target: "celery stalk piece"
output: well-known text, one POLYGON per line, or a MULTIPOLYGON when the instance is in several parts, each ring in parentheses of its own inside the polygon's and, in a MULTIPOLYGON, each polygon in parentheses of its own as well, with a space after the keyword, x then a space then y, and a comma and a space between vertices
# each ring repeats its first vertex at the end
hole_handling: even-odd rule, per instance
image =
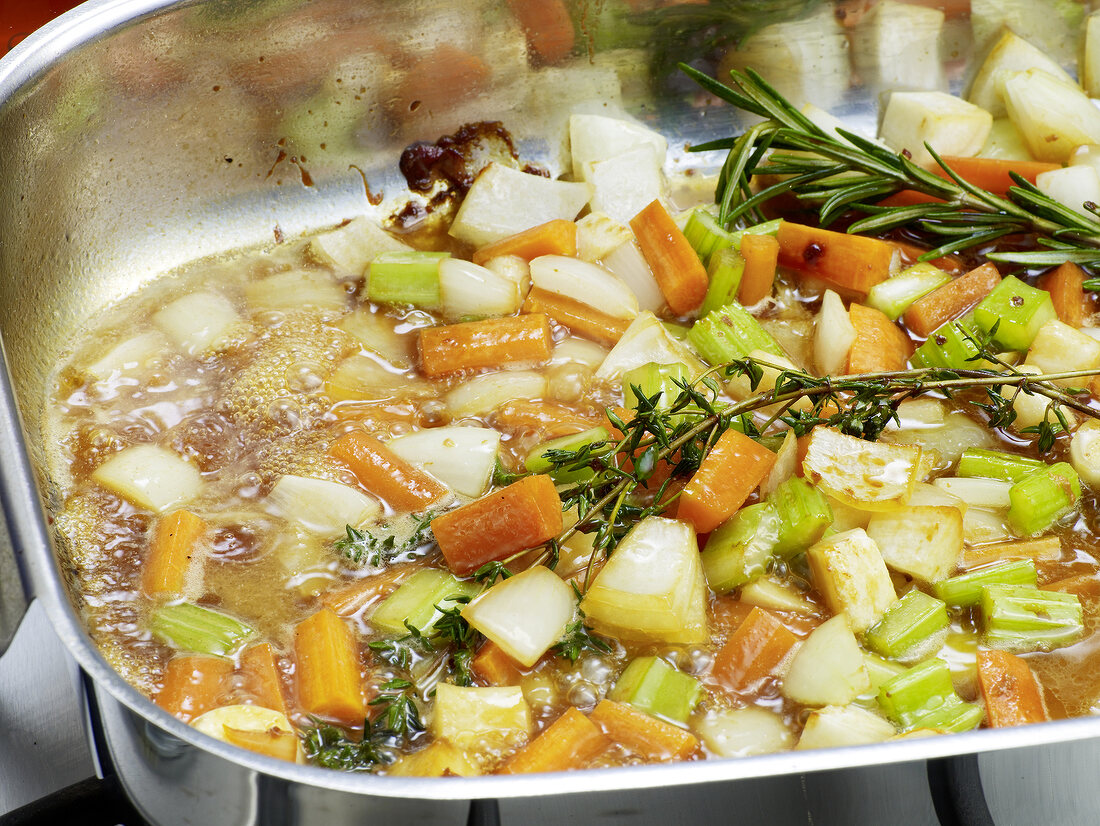
POLYGON ((1070 644, 1080 637, 1083 630, 1083 608, 1076 594, 1051 591, 1044 591, 1034 587, 1006 585, 989 585, 982 590, 981 607, 985 630, 985 639, 988 644, 1020 651, 1049 650, 1070 644))
MULTIPOLYGON (((649 400, 660 393, 660 397, 656 400, 656 409, 669 410, 683 391, 677 382, 683 383, 691 381, 690 369, 684 363, 660 364, 651 362, 642 366, 625 372, 622 378, 623 396, 624 406, 637 410, 642 396, 649 400)), ((678 414, 669 418, 673 428, 685 420, 686 416, 678 414)))
POLYGON ((700 312, 702 316, 720 309, 736 299, 745 266, 745 260, 737 249, 729 247, 718 250, 710 257, 707 268, 709 283, 700 312))
POLYGON ((715 252, 732 247, 735 242, 733 236, 719 224, 715 215, 708 209, 704 207, 698 207, 691 211, 683 230, 684 235, 703 263, 707 263, 715 252))
POLYGON ((969 448, 963 451, 958 464, 957 473, 959 477, 974 477, 987 478, 1016 483, 1026 476, 1047 466, 1042 461, 1023 456, 998 451, 974 448, 969 448))
POLYGON ((440 305, 439 263, 441 259, 449 257, 449 253, 416 251, 400 252, 381 252, 371 263, 369 268, 368 293, 370 299, 379 303, 406 304, 428 309, 437 309, 440 305))
POLYGON ((717 593, 725 593, 756 579, 764 574, 778 538, 779 519, 773 506, 768 503, 759 503, 739 510, 728 520, 710 534, 701 556, 704 575, 710 588, 717 593))
POLYGON ((983 367, 983 362, 971 361, 978 353, 978 348, 966 337, 967 329, 960 321, 950 321, 934 331, 922 345, 918 347, 911 359, 913 364, 920 367, 934 368, 936 367, 952 369, 979 368, 983 367))
POLYGON ((947 663, 937 657, 923 662, 883 684, 879 689, 878 702, 888 718, 904 729, 926 728, 954 732, 964 731, 975 727, 982 721, 983 711, 980 705, 966 703, 955 693, 947 663))
POLYGON ((606 428, 598 426, 576 434, 570 434, 542 443, 530 451, 525 460, 525 466, 531 473, 548 473, 557 484, 575 483, 589 479, 595 475, 595 471, 587 464, 581 466, 582 460, 578 458, 575 466, 554 468, 551 458, 556 451, 578 452, 586 448, 597 447, 608 440, 609 434, 606 428))
POLYGON ((720 365, 745 356, 756 349, 778 356, 783 356, 783 351, 775 340, 743 306, 734 301, 718 310, 711 312, 694 324, 688 334, 688 340, 702 357, 712 365, 720 365))
POLYGON ((1043 324, 1057 317, 1049 292, 1029 286, 1013 276, 1008 275, 974 308, 973 318, 979 328, 988 334, 996 323, 995 344, 1008 350, 1023 351, 1029 347, 1043 324))
POLYGON ((784 558, 789 558, 803 551, 822 538, 826 529, 832 524, 833 516, 826 495, 796 475, 781 484, 768 498, 778 517, 778 538, 772 553, 784 558))
POLYGON ((865 633, 864 642, 871 650, 886 657, 898 658, 947 627, 949 623, 945 602, 915 589, 910 591, 887 609, 880 621, 865 633))
POLYGON ((150 618, 150 629, 154 636, 170 645, 183 650, 222 656, 230 654, 255 632, 250 626, 229 615, 189 603, 180 603, 160 607, 153 612, 150 618))
POLYGON ((783 219, 775 219, 747 227, 730 233, 733 239, 733 244, 734 248, 739 250, 743 238, 747 235, 776 235, 783 219))
POLYGON ((1046 530, 1058 519, 1073 509, 1081 495, 1080 479, 1071 464, 1059 462, 1032 473, 1014 484, 1008 493, 1011 501, 1008 513, 1009 524, 1022 536, 1033 536, 1046 530))
POLYGON ((401 634, 407 633, 406 622, 426 634, 441 616, 437 606, 450 609, 455 603, 455 597, 475 597, 482 589, 477 583, 459 580, 447 571, 431 568, 418 571, 405 580, 397 589, 379 604, 370 618, 371 625, 383 632, 401 634))
POLYGON ((934 584, 933 589, 935 596, 952 606, 972 606, 980 603, 983 588, 993 585, 1026 585, 1034 587, 1037 582, 1037 574, 1034 561, 1030 559, 1022 559, 1003 562, 979 568, 934 584))
POLYGON ((608 695, 610 699, 628 704, 644 712, 670 721, 685 726, 690 715, 702 698, 702 685, 690 676, 679 671, 661 659, 654 656, 645 656, 633 659, 623 672, 608 695))
POLYGON ((892 320, 896 320, 912 304, 918 299, 950 281, 952 277, 942 270, 929 263, 918 263, 901 271, 892 277, 873 286, 867 294, 866 304, 881 311, 892 320))

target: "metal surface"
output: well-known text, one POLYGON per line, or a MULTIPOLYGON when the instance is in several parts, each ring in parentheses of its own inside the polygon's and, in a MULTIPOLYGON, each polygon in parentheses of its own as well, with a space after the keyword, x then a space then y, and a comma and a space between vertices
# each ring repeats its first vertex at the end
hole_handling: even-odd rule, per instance
MULTIPOLYGON (((399 798, 428 812, 448 810, 447 799, 535 797, 546 792, 546 778, 504 777, 435 780, 347 775, 273 761, 209 739, 153 706, 109 668, 83 630, 67 579, 72 573, 63 543, 54 557, 46 510, 64 473, 49 461, 43 413, 50 371, 78 326, 99 309, 160 273, 190 259, 386 210, 369 204, 363 181, 392 200, 401 188, 396 163, 401 148, 414 139, 439 136, 471 120, 502 119, 518 139, 522 155, 557 173, 565 160, 561 137, 568 110, 629 111, 671 135, 670 170, 719 160, 685 158, 684 145, 734 130, 731 114, 679 89, 651 101, 635 87, 641 53, 594 55, 570 68, 535 69, 505 3, 335 0, 254 0, 169 3, 165 0, 93 0, 28 38, 0 63, 0 225, 0 321, 10 378, 0 396, 0 493, 15 553, 63 642, 94 680, 105 703, 110 740, 132 789, 156 821, 221 811, 234 823, 282 812, 280 822, 324 822, 394 811, 383 798, 399 798), (458 37, 489 69, 472 88, 443 73, 410 93, 407 80, 447 39, 458 37), (317 109, 337 99, 354 121, 317 109)), ((749 759, 576 773, 552 780, 560 792, 624 791, 808 773, 1099 736, 1100 718, 828 751, 791 752, 749 759)), ((874 122, 872 91, 844 87, 828 100, 863 124, 874 122)))

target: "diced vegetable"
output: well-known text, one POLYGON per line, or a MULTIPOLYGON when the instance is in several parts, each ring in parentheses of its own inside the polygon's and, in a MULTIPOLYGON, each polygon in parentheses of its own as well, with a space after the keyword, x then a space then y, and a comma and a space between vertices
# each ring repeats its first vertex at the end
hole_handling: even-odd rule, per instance
POLYGON ((915 302, 923 296, 952 281, 949 274, 929 263, 918 263, 875 285, 868 292, 866 302, 868 306, 880 311, 892 321, 896 320, 915 302))
POLYGON ((947 577, 954 569, 963 547, 963 515, 958 508, 950 506, 911 506, 903 510, 873 514, 866 528, 867 534, 876 544, 886 565, 893 569, 910 575, 925 582, 937 582, 947 577))
POLYGON ((740 509, 728 520, 710 533, 700 558, 708 586, 717 593, 726 593, 759 577, 764 574, 779 537, 779 521, 775 508, 769 503, 760 503, 740 509))
POLYGON ((689 243, 660 202, 655 200, 631 219, 630 224, 639 245, 652 270, 663 295, 673 313, 683 315, 698 309, 702 303, 707 290, 708 281, 705 269, 689 243))
POLYGON ((142 589, 146 595, 153 597, 161 595, 173 596, 182 594, 187 582, 188 575, 200 558, 201 549, 195 546, 207 530, 206 522, 190 511, 181 509, 166 515, 158 521, 151 545, 142 566, 142 589))
POLYGON ((521 294, 520 285, 512 279, 487 268, 461 259, 447 258, 439 262, 438 269, 440 304, 444 317, 449 320, 458 320, 482 316, 500 316, 512 314, 518 310, 521 304, 521 294))
MULTIPOLYGON (((1021 455, 977 448, 969 448, 963 452, 958 464, 957 473, 959 477, 981 477, 1014 483, 1045 466, 1042 461, 1021 455)), ((1005 507, 1009 504, 1006 500, 1005 507)))
POLYGON ((707 269, 709 282, 707 292, 700 310, 700 316, 705 317, 714 311, 719 310, 735 301, 738 295, 745 268, 745 260, 739 251, 732 247, 717 250, 710 258, 707 269))
POLYGON ((1037 581, 1037 576, 1034 562, 1028 559, 1001 562, 975 569, 935 584, 933 590, 936 596, 952 606, 975 606, 981 601, 983 589, 995 585, 1028 585, 1034 587, 1037 581))
MULTIPOLYGON (((584 261, 597 262, 610 256, 621 247, 633 241, 633 234, 627 225, 598 212, 590 212, 575 223, 576 231, 576 256, 584 261)), ((616 269, 604 261, 606 267, 622 277, 616 269)), ((650 306, 645 309, 656 309, 650 306)))
POLYGON ((607 441, 609 437, 608 429, 599 426, 580 433, 562 436, 538 445, 529 452, 524 463, 527 470, 533 473, 549 473, 552 479, 559 484, 569 483, 592 477, 593 471, 588 467, 578 470, 553 469, 553 464, 546 454, 561 450, 577 451, 594 444, 607 441))
POLYGON ((253 310, 273 310, 278 311, 295 310, 307 307, 335 313, 342 312, 347 308, 348 296, 343 287, 327 273, 313 270, 290 270, 273 274, 259 280, 246 283, 244 289, 246 301, 253 310))
POLYGON ((915 335, 926 336, 961 315, 987 296, 1001 281, 1000 273, 992 262, 987 262, 948 282, 913 302, 904 312, 904 322, 915 335))
POLYGON ((294 645, 298 699, 307 713, 338 721, 348 726, 360 726, 366 716, 366 706, 361 678, 358 647, 350 629, 340 617, 329 608, 323 608, 298 624, 295 630, 294 645))
POLYGON ((434 388, 423 379, 399 372, 374 357, 362 354, 355 354, 343 360, 325 381, 324 391, 336 401, 361 401, 378 402, 402 397, 413 398, 430 394, 434 388))
POLYGON ((814 358, 818 369, 822 375, 838 375, 843 372, 847 365, 849 352, 856 337, 856 331, 840 297, 833 290, 826 290, 822 297, 821 307, 815 320, 814 347, 814 358))
POLYGON ((1070 460, 1074 469, 1085 483, 1092 487, 1100 486, 1100 421, 1088 419, 1075 430, 1070 439, 1070 460))
POLYGON ((364 348, 379 356, 387 363, 398 369, 407 370, 414 366, 414 338, 410 335, 396 332, 390 320, 380 312, 372 312, 368 309, 362 308, 344 316, 335 325, 356 339, 364 348))
POLYGON ((961 322, 951 321, 934 331, 914 353, 912 359, 913 365, 927 367, 941 367, 951 369, 966 369, 985 364, 984 360, 978 359, 978 349, 972 338, 972 332, 961 322))
POLYGON ((575 612, 575 599, 571 589, 557 574, 542 566, 535 566, 495 584, 462 610, 462 615, 471 625, 497 644, 523 665, 530 667, 553 645, 562 637, 575 612))
POLYGON ((905 333, 884 314, 876 309, 853 302, 849 308, 849 317, 856 334, 848 353, 847 374, 858 374, 896 371, 905 369, 912 351, 912 345, 905 333))
POLYGON ((637 524, 621 542, 592 582, 581 603, 590 625, 599 632, 622 639, 676 643, 696 643, 706 638, 706 586, 694 532, 685 522, 658 517, 648 517, 637 524))
POLYGON ((482 265, 494 258, 507 255, 517 256, 529 262, 536 258, 549 255, 562 256, 575 256, 577 252, 577 224, 571 220, 556 219, 520 232, 514 235, 486 245, 475 251, 472 257, 473 263, 482 265))
POLYGON ((223 657, 199 655, 174 656, 166 665, 160 689, 153 700, 157 705, 185 722, 189 722, 195 718, 218 706, 220 700, 229 687, 229 681, 234 671, 232 661, 223 657))
POLYGON ((1084 272, 1080 267, 1072 262, 1066 262, 1053 270, 1042 275, 1037 282, 1038 288, 1049 291, 1058 319, 1073 328, 1081 328, 1085 319, 1087 302, 1083 288, 1084 272))
POLYGON ((166 448, 148 444, 139 444, 117 452, 96 468, 92 475, 94 481, 139 507, 161 513, 195 498, 202 487, 202 480, 198 469, 174 452, 166 448))
POLYGON ((709 750, 722 757, 735 758, 785 751, 793 745, 794 739, 788 726, 780 716, 765 709, 751 706, 737 709, 712 709, 695 724, 696 731, 709 750))
POLYGON ((515 400, 536 399, 545 396, 547 392, 547 378, 542 372, 510 370, 474 376, 451 390, 445 396, 447 410, 453 420, 488 414, 507 402, 515 400))
POLYGON ((447 495, 447 488, 431 475, 407 462, 378 440, 361 431, 350 431, 337 439, 330 447, 329 454, 348 465, 354 475, 365 488, 398 511, 423 511, 447 495))
POLYGON ((642 312, 637 316, 594 374, 595 379, 608 380, 616 378, 623 372, 649 363, 668 364, 681 362, 687 365, 693 377, 704 371, 705 367, 689 349, 673 337, 657 317, 648 312, 642 312))
POLYGON ((556 255, 547 255, 533 259, 530 264, 532 281, 535 288, 579 302, 614 318, 632 320, 638 312, 637 299, 624 282, 602 267, 579 259, 556 255))
MULTIPOLYGON (((1057 319, 1051 319, 1040 327, 1031 344, 1025 363, 1038 367, 1043 373, 1053 373, 1092 370, 1100 368, 1100 342, 1086 334, 1057 319)), ((1057 382, 1064 385, 1078 386, 1083 383, 1083 379, 1070 379, 1057 382)))
POLYGON ((446 741, 439 740, 431 743, 425 748, 411 754, 404 755, 386 769, 390 776, 438 777, 458 776, 463 777, 476 776, 482 774, 477 765, 460 749, 446 741))
POLYGON ((654 274, 629 228, 624 228, 629 235, 629 239, 615 248, 603 258, 603 266, 628 285, 637 298, 639 309, 653 313, 659 312, 665 307, 665 300, 654 274))
POLYGON ((682 492, 678 505, 678 518, 691 522, 698 533, 708 533, 732 515, 767 476, 777 458, 774 453, 738 431, 729 429, 718 439, 682 492))
POLYGON ((166 643, 182 650, 203 654, 228 655, 237 649, 243 642, 254 634, 254 630, 247 624, 229 615, 189 603, 179 603, 161 606, 151 613, 149 627, 154 636, 166 643))
POLYGON ((1033 536, 1046 530, 1057 520, 1073 509, 1081 495, 1080 481, 1076 472, 1069 463, 1059 462, 1032 473, 1014 484, 1009 492, 1011 503, 1008 513, 1009 523, 1023 536, 1033 536))
POLYGON ((483 427, 443 426, 421 430, 391 439, 385 446, 397 457, 422 469, 463 496, 474 498, 482 495, 488 489, 499 452, 501 433, 495 429, 483 427))
POLYGON ((964 502, 967 507, 995 509, 1007 508, 1011 503, 1009 492, 1011 488, 1010 482, 989 478, 945 477, 936 478, 932 484, 936 488, 956 497, 964 502))
POLYGON ((879 703, 888 717, 905 730, 911 730, 924 728, 950 732, 961 732, 976 727, 983 718, 982 706, 963 702, 955 692, 947 664, 942 660, 934 658, 923 662, 885 683, 879 690, 879 703))
POLYGON ((665 198, 667 188, 662 170, 664 156, 656 154, 652 146, 640 145, 609 158, 590 163, 585 177, 594 189, 589 203, 591 209, 604 213, 617 220, 628 221, 649 204, 665 198))
POLYGON ((426 635, 442 615, 441 611, 453 608, 459 598, 472 598, 480 592, 480 586, 475 583, 459 580, 448 572, 433 567, 416 570, 391 594, 382 601, 370 616, 371 624, 381 631, 399 635, 407 632, 406 622, 426 635))
POLYGON ((158 331, 150 331, 127 338, 116 344, 96 361, 86 367, 84 371, 97 381, 105 382, 116 380, 124 375, 148 368, 170 350, 167 338, 158 331))
POLYGON ((358 276, 364 274, 370 262, 382 252, 409 250, 409 246, 388 233, 367 216, 357 216, 341 227, 314 236, 308 247, 310 255, 316 260, 337 270, 358 276))
POLYGON ((992 116, 986 110, 944 92, 929 91, 925 92, 892 92, 885 110, 879 134, 887 145, 899 152, 907 150, 915 163, 929 168, 935 163, 925 144, 941 155, 974 156, 981 150, 992 126, 992 116))
POLYGON ((329 536, 341 535, 347 526, 360 527, 376 519, 382 512, 381 505, 374 499, 356 488, 336 482, 286 474, 278 479, 268 495, 269 510, 313 533, 329 536))
POLYGON ((709 262, 714 254, 722 249, 735 248, 735 240, 734 235, 722 227, 718 222, 712 207, 697 207, 691 211, 684 226, 683 233, 702 262, 709 262))
POLYGON ((611 745, 611 741, 588 717, 573 707, 569 708, 537 736, 509 758, 499 770, 504 774, 532 773, 584 768, 589 762, 611 745))
POLYGON ((284 712, 253 705, 238 704, 211 709, 192 721, 192 726, 207 735, 263 755, 292 762, 305 760, 300 741, 284 712))
POLYGON ((214 346, 242 321, 231 302, 220 293, 199 292, 185 295, 173 301, 153 315, 152 322, 183 352, 193 357, 214 346))
POLYGON ((861 651, 845 614, 840 613, 818 626, 795 653, 783 681, 782 693, 792 700, 809 706, 846 705, 869 688, 870 682, 861 651))
POLYGON ((663 135, 631 120, 600 115, 578 113, 569 117, 569 135, 574 175, 583 181, 591 163, 609 159, 640 146, 650 146, 658 158, 664 158, 667 151, 667 142, 663 135))
POLYGON ((977 669, 978 681, 985 704, 988 724, 992 727, 1003 727, 1035 722, 1043 722, 1050 719, 1043 698, 1041 688, 1038 681, 1025 660, 1010 653, 998 650, 980 650, 977 654, 977 669))
POLYGON ((1011 29, 1003 28, 995 44, 981 64, 971 83, 967 96, 968 100, 991 113, 994 118, 1004 117, 1007 112, 1000 88, 1008 73, 1034 68, 1040 69, 1069 84, 1075 83, 1073 78, 1068 75, 1055 60, 1050 57, 1041 49, 1019 36, 1011 29))
POLYGON ((741 587, 738 600, 745 605, 757 606, 764 609, 806 615, 816 615, 820 610, 820 606, 812 600, 800 589, 786 580, 782 580, 765 575, 741 587))
POLYGON ((805 275, 820 279, 841 290, 864 295, 876 284, 886 280, 889 276, 896 253, 895 248, 886 242, 869 237, 836 232, 783 220, 776 235, 780 248, 778 263, 805 275))
MULTIPOLYGON (((1013 429, 1020 433, 1027 428, 1034 427, 1045 421, 1050 423, 1057 433, 1063 429, 1056 409, 1072 430, 1075 422, 1074 412, 1066 405, 1053 405, 1049 398, 1021 387, 1016 389, 1011 395, 1012 408, 1016 415, 1012 423, 1013 429)), ((1016 366, 1016 372, 1038 376, 1042 376, 1042 371, 1031 363, 1016 366)))
POLYGON ((652 762, 689 759, 699 748, 699 740, 688 731, 635 709, 629 705, 605 699, 599 703, 590 715, 590 719, 600 727, 614 742, 624 745, 631 751, 652 762))
POLYGON ((975 568, 998 562, 1028 559, 1036 561, 1051 561, 1059 559, 1062 555, 1062 540, 1055 536, 1048 536, 1039 539, 1008 542, 969 548, 964 551, 961 564, 966 569, 975 568))
POLYGON ((436 738, 450 743, 467 753, 475 753, 507 748, 526 742, 534 728, 531 712, 519 686, 493 687, 462 687, 442 682, 437 684, 434 711, 429 728, 436 738))
POLYGON ((380 253, 369 265, 368 292, 370 300, 381 303, 410 305, 427 309, 436 309, 440 307, 440 265, 442 260, 448 258, 450 254, 412 250, 380 253))
POLYGON ((629 326, 628 320, 615 317, 596 309, 589 304, 535 287, 531 289, 523 306, 523 313, 540 313, 552 319, 576 334, 606 346, 612 346, 620 340, 629 326))
POLYGON ((692 326, 688 334, 688 341, 711 364, 717 366, 746 356, 753 351, 762 351, 775 356, 782 356, 783 352, 774 338, 763 329, 755 318, 740 303, 734 302, 710 313, 692 326))
POLYGON ((744 305, 753 305, 771 295, 778 261, 779 247, 778 241, 772 236, 765 234, 746 234, 741 240, 740 251, 745 263, 743 274, 740 280, 737 295, 738 301, 744 305))
POLYGON ((863 642, 874 651, 886 657, 900 658, 913 649, 926 643, 931 638, 948 627, 948 618, 945 603, 914 588, 888 608, 879 622, 866 631, 863 642))
POLYGON ((270 643, 257 643, 246 648, 240 655, 240 669, 245 683, 244 690, 256 705, 286 714, 287 707, 275 651, 270 643))
POLYGON ((733 693, 749 693, 758 690, 764 679, 775 674, 797 642, 797 637, 769 612, 754 606, 746 617, 715 655, 711 674, 720 686, 733 693))
POLYGON ((482 683, 492 686, 502 686, 518 684, 523 676, 528 671, 498 645, 490 640, 486 640, 480 647, 471 663, 471 671, 482 683))
POLYGON ((629 705, 641 711, 682 725, 686 724, 691 713, 702 698, 703 692, 702 687, 697 680, 679 671, 657 656, 637 657, 629 663, 608 695, 611 700, 629 705))
POLYGON ((1091 220, 1094 215, 1086 208, 1086 204, 1095 204, 1100 198, 1100 174, 1093 166, 1077 165, 1063 168, 1057 168, 1044 172, 1037 176, 1036 185, 1040 192, 1060 204, 1091 220))
POLYGON ((1032 585, 1012 584, 988 584, 983 587, 981 595, 981 608, 986 641, 989 645, 1019 651, 1049 650, 1070 644, 1078 639, 1084 630, 1082 605, 1076 594, 1041 590, 1032 585))
POLYGON ((1074 148, 1082 144, 1100 143, 1100 112, 1094 107, 1086 94, 1075 84, 1066 82, 1039 68, 1030 68, 1023 71, 1006 73, 1000 83, 1001 92, 1010 118, 1021 132, 1033 156, 1038 160, 1059 163, 1065 162, 1074 148))
POLYGON ((549 325, 546 316, 539 314, 528 314, 520 316, 484 320, 420 329, 418 341, 421 371, 431 379, 466 370, 499 367, 506 364, 541 363, 549 359, 552 341, 549 325))
POLYGON ((852 630, 860 634, 879 621, 884 613, 898 598, 878 547, 865 531, 857 528, 825 539, 810 547, 806 554, 815 585, 822 593, 828 606, 836 613, 845 612, 852 630))
POLYGON ((563 529, 560 499, 549 477, 538 475, 527 477, 464 506, 436 518, 431 522, 432 531, 448 565, 458 576, 466 576, 488 562, 502 559, 516 552, 539 546, 558 535, 563 529))
POLYGON ((792 477, 778 486, 767 500, 774 507, 778 520, 778 536, 773 552, 780 557, 790 558, 803 551, 819 540, 832 522, 832 511, 824 494, 799 477, 792 477))
POLYGON ((796 749, 807 749, 864 745, 888 740, 896 734, 896 729, 892 724, 877 714, 852 704, 844 707, 828 706, 811 712, 806 721, 796 749))
POLYGON ((867 442, 818 425, 810 434, 803 463, 804 477, 828 495, 846 504, 873 511, 892 510, 902 506, 907 502, 917 481, 921 450, 917 446, 867 442))
POLYGON ((852 54, 855 66, 864 82, 876 89, 904 88, 913 89, 936 89, 944 86, 943 71, 939 56, 939 46, 944 26, 944 12, 938 9, 888 0, 884 0, 867 10, 852 30, 852 54))

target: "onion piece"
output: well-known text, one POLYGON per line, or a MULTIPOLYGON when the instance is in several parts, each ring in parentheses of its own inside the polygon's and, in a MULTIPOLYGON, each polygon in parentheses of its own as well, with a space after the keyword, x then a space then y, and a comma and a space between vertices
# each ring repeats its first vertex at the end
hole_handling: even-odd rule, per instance
POLYGON ((533 284, 537 288, 578 301, 614 318, 633 319, 638 313, 638 300, 626 283, 605 269, 595 264, 566 256, 548 255, 533 259, 530 263, 530 271, 533 284))
POLYGON ((242 321, 230 301, 218 292, 198 292, 183 296, 171 302, 152 316, 152 322, 185 353, 194 356, 213 346, 242 321))
POLYGON ((665 300, 651 268, 636 241, 632 237, 627 241, 619 245, 609 253, 603 257, 603 265, 623 281, 635 295, 640 309, 656 313, 665 306, 665 300))
POLYGON ((531 371, 506 371, 475 376, 446 393, 445 403, 452 418, 456 419, 490 413, 505 402, 517 399, 532 399, 544 397, 547 391, 547 379, 543 374, 531 371))
POLYGON ((828 620, 813 631, 794 655, 782 686, 783 695, 797 702, 810 706, 846 705, 870 687, 870 680, 859 645, 849 625, 847 616, 841 613, 828 620))
POLYGON ((500 316, 514 314, 522 304, 519 282, 480 265, 460 259, 448 258, 439 263, 439 277, 442 309, 446 320, 455 320, 472 316, 500 316))
POLYGON ((488 489, 499 451, 501 436, 499 432, 490 428, 455 426, 445 426, 418 431, 392 439, 386 446, 400 457, 422 468, 461 495, 473 498, 480 496, 488 489))
POLYGON ((160 513, 196 497, 202 488, 202 479, 198 469, 171 450, 154 445, 144 444, 127 448, 111 456, 93 472, 92 479, 135 505, 160 513))
POLYGON ((344 533, 346 526, 359 527, 372 521, 381 515, 382 508, 379 502, 356 488, 337 482, 293 475, 284 475, 277 480, 267 497, 269 511, 299 525, 308 531, 327 536, 336 536, 344 533))

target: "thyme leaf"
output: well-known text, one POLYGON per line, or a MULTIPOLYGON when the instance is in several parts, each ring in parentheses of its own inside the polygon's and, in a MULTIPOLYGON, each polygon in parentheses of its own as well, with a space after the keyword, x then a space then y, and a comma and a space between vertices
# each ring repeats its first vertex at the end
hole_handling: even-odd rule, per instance
POLYGON ((351 563, 358 565, 383 566, 400 558, 415 555, 424 545, 433 541, 430 524, 437 514, 431 511, 420 514, 411 514, 399 517, 375 526, 372 530, 360 530, 346 524, 346 535, 334 543, 333 548, 351 563))

